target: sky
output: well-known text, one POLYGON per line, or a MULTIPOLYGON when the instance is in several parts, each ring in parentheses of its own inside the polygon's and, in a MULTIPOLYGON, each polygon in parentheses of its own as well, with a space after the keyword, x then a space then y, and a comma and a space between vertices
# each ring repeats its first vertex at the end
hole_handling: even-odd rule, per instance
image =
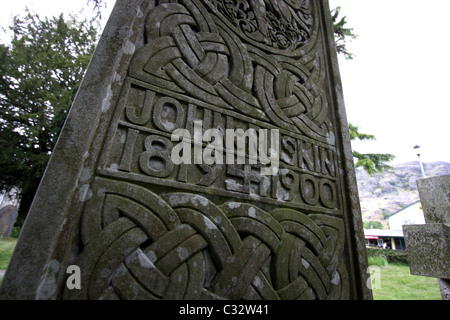
POLYGON ((355 59, 348 61, 340 56, 339 61, 348 121, 359 127, 360 132, 372 134, 378 139, 374 142, 365 142, 351 145, 360 152, 375 153, 391 153, 397 157, 393 164, 418 160, 417 151, 412 147, 419 145, 422 162, 443 161, 450 162, 450 43, 448 17, 450 13, 450 0, 330 0, 330 8, 341 6, 342 16, 347 16, 348 26, 353 28, 358 37, 348 45, 349 51, 355 54, 355 59))
MULTIPOLYGON (((86 17, 92 17, 94 12, 92 9, 93 5, 87 6, 88 0, 11 0, 13 1, 2 0, 2 10, 0 10, 0 26, 6 28, 10 25, 14 16, 19 15, 23 15, 25 12, 25 8, 27 8, 33 13, 37 13, 42 17, 46 16, 50 17, 55 16, 59 16, 62 12, 66 18, 71 14, 81 18, 86 17)), ((102 12, 102 24, 105 24, 110 13, 114 6, 115 0, 102 0, 106 5, 102 12)), ((7 40, 9 38, 0 37, 1 41, 7 40)))
MULTIPOLYGON (((357 126, 360 132, 375 135, 376 141, 352 142, 353 149, 363 153, 391 153, 397 157, 391 164, 417 161, 419 152, 423 162, 443 161, 450 162, 450 49, 448 17, 450 13, 450 0, 330 0, 330 8, 341 6, 342 16, 347 16, 348 26, 353 28, 358 37, 346 46, 356 57, 351 61, 339 56, 340 68, 348 121, 357 126), (417 145, 421 147, 418 151, 412 147, 417 145)), ((57 15, 62 12, 83 15, 90 14, 92 10, 79 11, 85 6, 86 0, 71 1, 63 0, 15 0, 4 3, 0 12, 0 26, 7 27, 14 15, 23 13, 26 6, 33 11, 45 16, 57 15)), ((107 8, 103 12, 105 22, 115 2, 114 0, 106 0, 107 8)))

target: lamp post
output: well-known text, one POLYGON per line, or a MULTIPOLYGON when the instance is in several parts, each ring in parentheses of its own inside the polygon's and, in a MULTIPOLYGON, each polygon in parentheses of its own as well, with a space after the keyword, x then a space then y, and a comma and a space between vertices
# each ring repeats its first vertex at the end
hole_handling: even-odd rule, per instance
MULTIPOLYGON (((425 174, 423 165, 420 157, 422 155, 419 153, 417 154, 418 158, 419 166, 421 171, 421 175, 423 179, 425 178, 425 174)), ((417 150, 420 149, 420 146, 417 145, 413 148, 417 150)))

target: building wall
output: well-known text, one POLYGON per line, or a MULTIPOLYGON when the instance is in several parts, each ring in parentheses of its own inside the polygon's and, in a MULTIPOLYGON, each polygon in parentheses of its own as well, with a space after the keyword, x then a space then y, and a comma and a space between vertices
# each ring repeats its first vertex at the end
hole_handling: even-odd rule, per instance
POLYGON ((406 225, 425 224, 425 221, 421 203, 418 202, 406 208, 392 216, 388 219, 390 228, 390 230, 402 230, 402 225, 406 225))

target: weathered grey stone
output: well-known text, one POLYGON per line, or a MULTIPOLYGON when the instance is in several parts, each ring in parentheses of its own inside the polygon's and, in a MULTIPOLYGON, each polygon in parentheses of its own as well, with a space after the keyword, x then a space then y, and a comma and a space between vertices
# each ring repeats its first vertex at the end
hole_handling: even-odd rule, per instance
POLYGON ((443 278, 450 279, 450 225, 444 224, 428 224, 424 225, 409 225, 403 227, 406 245, 408 252, 408 260, 411 274, 439 278, 443 278))
POLYGON ((427 225, 417 225, 403 226, 406 245, 408 252, 408 258, 411 274, 438 278, 441 290, 441 295, 444 300, 450 299, 449 293, 450 265, 450 175, 446 175, 426 179, 418 180, 417 185, 427 225))
POLYGON ((18 215, 18 213, 17 209, 13 206, 6 206, 0 209, 0 237, 10 237, 11 233, 18 215))
POLYGON ((443 300, 450 300, 450 280, 444 279, 438 279, 438 281, 441 293, 442 299, 443 300))
MULTIPOLYGON (((373 296, 367 285, 369 276, 352 154, 334 43, 333 30, 327 1, 224 1, 218 0, 170 1, 118 0, 78 93, 35 198, 0 291, 0 298, 12 299, 369 299, 373 296), (172 135, 176 129, 186 129, 191 139, 186 138, 188 147, 204 153, 209 145, 194 141, 209 129, 253 132, 249 138, 263 136, 265 131, 280 130, 280 167, 266 175, 260 169, 274 169, 251 161, 249 148, 245 149, 245 164, 234 164, 235 155, 231 154, 232 163, 174 163, 171 151, 177 147, 172 135), (81 269, 81 289, 69 289, 65 284, 67 267, 74 264, 81 269), (202 121, 202 131, 198 132, 198 121, 202 121)), ((265 144, 274 155, 275 141, 265 144)))
POLYGON ((450 224, 450 175, 445 175, 441 176, 417 180, 417 185, 424 213, 426 223, 445 223, 450 224))

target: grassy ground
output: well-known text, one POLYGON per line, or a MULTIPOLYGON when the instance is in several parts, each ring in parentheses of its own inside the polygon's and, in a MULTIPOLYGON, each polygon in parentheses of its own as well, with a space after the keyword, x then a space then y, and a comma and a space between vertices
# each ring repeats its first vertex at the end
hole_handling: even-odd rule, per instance
POLYGON ((0 269, 6 269, 10 260, 17 241, 17 239, 13 238, 0 238, 0 269))
POLYGON ((441 300, 441 295, 437 279, 433 278, 417 276, 410 274, 408 265, 400 264, 391 264, 379 267, 375 266, 371 266, 371 272, 374 300, 441 300), (379 276, 377 279, 377 271, 379 276))
MULTIPOLYGON (((17 239, 13 238, 0 238, 0 270, 6 269, 8 265, 17 242, 17 239)), ((0 285, 2 281, 0 277, 0 285)))

